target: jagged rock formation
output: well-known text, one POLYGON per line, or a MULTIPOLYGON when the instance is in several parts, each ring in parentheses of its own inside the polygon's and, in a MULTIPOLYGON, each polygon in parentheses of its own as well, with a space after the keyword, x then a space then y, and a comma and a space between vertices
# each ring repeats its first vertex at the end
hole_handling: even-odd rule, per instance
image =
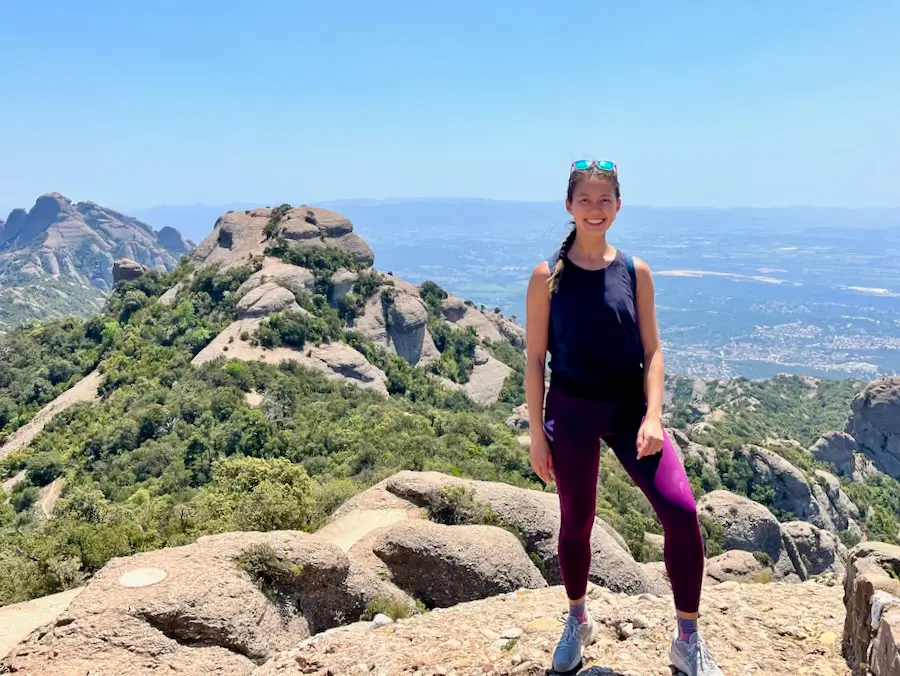
MULTIPOLYGON (((238 315, 241 320, 262 318, 279 311, 302 311, 296 301, 300 292, 315 293, 316 280, 312 271, 266 256, 273 244, 297 251, 312 247, 333 248, 349 255, 354 263, 364 269, 372 267, 374 256, 366 243, 354 233, 351 222, 339 214, 327 210, 303 206, 289 209, 286 205, 276 210, 269 208, 227 213, 218 220, 212 233, 198 247, 191 258, 196 264, 220 266, 225 269, 246 265, 263 257, 263 267, 236 291, 238 315)), ((372 270, 377 280, 374 292, 365 293, 366 302, 349 326, 377 345, 415 365, 425 367, 442 357, 428 328, 429 312, 422 298, 420 287, 372 270)), ((459 329, 472 327, 479 339, 487 344, 508 340, 520 350, 524 344, 524 329, 500 314, 483 312, 451 296, 444 300, 442 313, 447 323, 459 329)), ((449 389, 462 391, 477 403, 490 404, 497 400, 512 369, 480 347, 475 352, 474 366, 465 384, 459 384, 440 377, 442 384, 449 389)), ((335 307, 358 286, 360 272, 341 268, 332 274, 328 285, 328 302, 335 307)), ((230 357, 240 358, 247 350, 231 351, 230 357)))
POLYGON ((86 315, 100 309, 104 298, 114 283, 113 266, 115 260, 127 258, 149 269, 164 271, 173 270, 188 247, 178 232, 171 228, 158 232, 134 218, 90 202, 74 203, 56 192, 40 196, 30 211, 15 209, 0 229, 0 308, 0 327, 23 319, 44 318, 69 314, 86 315))
POLYGON ((106 289, 112 284, 112 262, 119 258, 131 259, 151 269, 172 270, 177 263, 176 255, 188 249, 177 231, 168 227, 162 237, 149 226, 133 218, 90 202, 74 203, 57 192, 39 197, 31 211, 13 210, 0 233, 0 269, 6 273, 15 270, 26 276, 46 275, 72 277, 106 289))
POLYGON ((844 585, 844 600, 846 611, 843 639, 843 647, 845 656, 854 676, 895 676, 900 673, 900 547, 881 543, 863 543, 853 548, 850 553, 849 564, 844 585))
MULTIPOLYGON (((200 265, 220 265, 225 269, 244 265, 254 257, 264 255, 267 247, 273 243, 265 228, 274 214, 273 208, 261 208, 239 212, 231 211, 218 219, 211 234, 199 244, 192 257, 193 262, 200 265)), ((374 255, 371 249, 360 236, 353 231, 352 223, 340 214, 320 208, 302 206, 288 209, 281 218, 279 234, 294 248, 329 247, 348 253, 356 263, 370 267, 374 262, 374 255)))
POLYGON ((852 403, 850 416, 845 431, 852 435, 859 449, 875 466, 878 470, 900 480, 900 375, 873 381, 852 403))

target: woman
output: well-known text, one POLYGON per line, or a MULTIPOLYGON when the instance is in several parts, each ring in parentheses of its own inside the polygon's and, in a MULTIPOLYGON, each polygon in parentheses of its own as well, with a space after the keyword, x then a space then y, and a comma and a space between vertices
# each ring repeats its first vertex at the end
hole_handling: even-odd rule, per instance
POLYGON ((538 264, 532 275, 527 294, 527 349, 526 396, 530 411, 532 467, 542 480, 557 484, 561 513, 558 558, 570 608, 566 626, 552 660, 556 672, 570 672, 581 666, 583 649, 595 639, 595 623, 584 603, 591 557, 590 538, 595 516, 600 440, 604 440, 651 503, 665 532, 664 558, 675 601, 678 630, 670 649, 671 664, 689 676, 722 676, 697 627, 704 562, 704 546, 689 481, 661 423, 664 371, 656 318, 653 279, 645 262, 627 256, 607 242, 607 234, 621 206, 617 169, 612 162, 577 161, 571 165, 566 203, 574 224, 551 263, 538 264), (544 375, 547 352, 551 354, 551 378, 544 411, 544 375))

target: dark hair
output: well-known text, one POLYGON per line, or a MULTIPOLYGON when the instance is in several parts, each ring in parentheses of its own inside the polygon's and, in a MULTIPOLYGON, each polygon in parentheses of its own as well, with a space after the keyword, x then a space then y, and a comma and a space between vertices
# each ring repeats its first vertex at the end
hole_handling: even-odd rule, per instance
MULTIPOLYGON (((571 202, 574 197, 574 192, 577 185, 584 177, 593 177, 605 179, 612 185, 617 199, 621 198, 620 186, 617 173, 613 171, 603 170, 593 164, 586 170, 573 170, 570 175, 567 190, 567 201, 571 202)), ((575 240, 576 232, 574 221, 572 221, 570 230, 562 241, 555 265, 548 280, 551 295, 557 290, 560 278, 563 272, 568 253, 575 240)))

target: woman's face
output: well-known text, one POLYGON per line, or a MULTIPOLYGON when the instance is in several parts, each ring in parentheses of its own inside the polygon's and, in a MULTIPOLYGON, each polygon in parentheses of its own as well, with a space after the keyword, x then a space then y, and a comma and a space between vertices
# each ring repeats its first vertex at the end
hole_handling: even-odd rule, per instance
POLYGON ((604 177, 586 175, 578 181, 573 192, 572 200, 566 202, 567 209, 574 218, 577 230, 589 235, 604 234, 612 224, 621 206, 621 200, 617 198, 612 183, 604 177))

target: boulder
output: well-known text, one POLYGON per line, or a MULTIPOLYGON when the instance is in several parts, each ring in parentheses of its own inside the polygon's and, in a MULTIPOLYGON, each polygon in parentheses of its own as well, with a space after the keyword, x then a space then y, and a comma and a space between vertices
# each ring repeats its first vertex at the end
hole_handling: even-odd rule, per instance
POLYGON ((426 326, 427 309, 419 297, 405 291, 389 288, 380 290, 367 302, 363 314, 355 320, 354 327, 375 343, 385 347, 413 365, 426 364, 441 357, 426 326))
POLYGON ((783 534, 778 521, 766 507, 749 499, 724 490, 717 490, 704 495, 698 503, 698 511, 717 521, 724 528, 724 548, 728 550, 733 549, 751 552, 760 552, 766 554, 774 563, 775 578, 791 577, 795 576, 802 580, 806 579, 807 575, 795 545, 787 534, 783 534))
POLYGON ((754 479, 759 483, 771 486, 774 491, 774 507, 794 514, 798 519, 808 521, 821 528, 833 531, 839 530, 835 524, 829 511, 830 504, 808 481, 804 472, 776 453, 753 445, 747 445, 736 453, 744 456, 748 461, 755 475, 754 479))
POLYGON ((341 268, 334 273, 331 278, 332 290, 329 300, 331 304, 336 306, 344 296, 352 290, 359 277, 358 273, 341 268))
POLYGON ((878 542, 865 542, 850 550, 844 586, 844 603, 846 611, 843 638, 843 653, 854 676, 896 676, 900 671, 900 547, 878 542))
POLYGON ((297 304, 294 294, 289 290, 273 282, 267 282, 247 292, 239 301, 236 308, 238 317, 243 319, 268 316, 270 314, 283 311, 309 313, 297 304))
POLYGON ((268 283, 273 283, 286 289, 296 294, 302 292, 313 293, 315 282, 314 274, 308 269, 282 262, 278 259, 267 258, 262 268, 250 276, 238 289, 235 294, 235 298, 242 298, 249 292, 268 283))
POLYGON ((390 569, 393 582, 412 596, 422 600, 428 607, 446 607, 524 588, 540 588, 548 585, 515 536, 504 529, 492 526, 448 526, 421 520, 406 520, 389 527, 372 550, 390 569))
POLYGON ((0 664, 0 672, 20 672, 38 676, 81 673, 106 673, 129 676, 163 670, 194 675, 209 674, 245 675, 276 652, 291 648, 301 639, 337 625, 348 614, 342 584, 348 575, 349 561, 340 549, 301 532, 273 532, 269 533, 234 533, 200 538, 197 543, 111 560, 53 624, 35 631, 0 664))
POLYGON ((384 372, 366 360, 365 356, 353 348, 343 343, 335 342, 308 349, 308 356, 318 370, 326 370, 330 374, 338 376, 358 386, 373 389, 387 396, 386 382, 387 378, 384 372))
POLYGON ((766 567, 751 552, 739 550, 730 550, 707 561, 705 574, 709 578, 720 583, 730 581, 734 581, 746 583, 754 582, 766 567))
POLYGON ((792 538, 809 575, 816 575, 826 572, 833 572, 842 577, 845 571, 846 562, 848 553, 846 548, 834 533, 819 528, 805 521, 794 521, 782 524, 782 531, 792 538))
POLYGON ((813 487, 818 500, 822 504, 827 505, 828 512, 838 531, 848 530, 860 537, 863 533, 857 523, 860 516, 859 508, 855 505, 841 488, 840 481, 833 475, 822 470, 815 470, 816 483, 813 487))
POLYGON ((881 471, 896 479, 900 479, 900 376, 894 376, 873 381, 851 404, 851 412, 846 431, 852 435, 860 451, 881 471))
MULTIPOLYGON (((505 484, 462 479, 435 472, 401 471, 389 478, 385 483, 386 490, 419 506, 425 506, 436 502, 444 486, 465 486, 473 491, 475 500, 488 505, 505 525, 513 528, 521 534, 527 552, 538 564, 544 578, 551 584, 560 584, 562 580, 558 565, 557 548, 560 519, 558 497, 552 494, 520 488, 505 484)), ((596 518, 591 537, 592 561, 589 575, 590 580, 613 591, 634 594, 652 592, 655 588, 647 574, 634 559, 621 536, 602 519, 596 518)))
POLYGON ((715 449, 696 443, 690 439, 679 429, 667 429, 671 441, 683 463, 693 460, 699 463, 703 468, 713 475, 717 475, 717 459, 715 449))
POLYGON ((664 554, 665 539, 663 535, 655 533, 645 532, 643 537, 645 545, 661 561, 664 554))
POLYGON ((515 347, 521 349, 525 346, 525 330, 514 322, 497 312, 485 312, 467 304, 460 298, 450 295, 443 300, 441 309, 445 320, 458 328, 472 327, 479 339, 486 341, 499 342, 506 339, 515 347))
POLYGON ((123 258, 113 262, 112 275, 114 284, 123 281, 127 281, 134 280, 142 276, 148 270, 143 265, 133 260, 127 258, 123 258))
POLYGON ((840 476, 851 476, 854 468, 853 456, 857 451, 856 442, 851 435, 841 431, 830 431, 821 436, 810 448, 809 452, 817 461, 830 464, 840 476))

